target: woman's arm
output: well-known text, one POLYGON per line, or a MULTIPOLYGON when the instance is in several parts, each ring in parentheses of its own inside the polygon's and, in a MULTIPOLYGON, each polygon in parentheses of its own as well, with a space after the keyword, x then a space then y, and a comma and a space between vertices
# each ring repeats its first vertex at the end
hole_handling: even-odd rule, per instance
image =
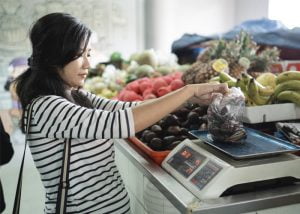
POLYGON ((91 102, 94 107, 94 108, 104 110, 114 112, 112 111, 117 111, 117 110, 129 108, 135 106, 139 104, 139 102, 126 102, 117 100, 113 100, 98 96, 89 92, 81 90, 87 97, 91 102))
POLYGON ((196 98, 205 101, 205 105, 208 103, 212 94, 217 92, 222 93, 228 93, 228 88, 226 84, 194 84, 192 85, 188 85, 184 87, 170 93, 162 97, 151 100, 152 101, 143 102, 139 105, 133 108, 133 113, 135 132, 138 132, 150 126, 161 119, 168 114, 172 112, 187 101, 192 98, 196 98))
POLYGON ((162 97, 151 100, 131 108, 127 107, 123 109, 116 110, 116 106, 121 102, 116 101, 114 105, 108 103, 105 108, 108 108, 112 111, 95 109, 90 109, 76 105, 61 97, 55 96, 47 96, 43 97, 36 102, 34 106, 34 118, 31 129, 31 134, 37 134, 43 137, 50 138, 69 138, 92 139, 100 139, 127 138, 155 123, 168 114, 193 97, 200 99, 209 99, 214 92, 226 93, 228 90, 227 84, 196 84, 186 86, 170 93, 162 97))

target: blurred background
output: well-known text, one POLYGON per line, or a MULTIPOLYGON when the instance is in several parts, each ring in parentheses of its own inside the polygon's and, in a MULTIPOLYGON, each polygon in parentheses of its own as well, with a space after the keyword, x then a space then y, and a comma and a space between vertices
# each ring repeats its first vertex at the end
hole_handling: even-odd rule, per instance
MULTIPOLYGON (((117 51, 121 53, 124 58, 128 57, 135 52, 151 48, 169 53, 171 49, 172 42, 179 38, 186 33, 204 35, 220 34, 228 31, 243 21, 262 18, 279 19, 288 27, 295 27, 299 22, 299 18, 294 14, 297 14, 297 1, 255 0, 188 0, 184 1, 176 0, 88 0, 84 1, 78 0, 71 1, 65 0, 32 0, 28 1, 22 0, 0 0, 0 85, 4 86, 10 71, 10 62, 17 57, 28 57, 30 53, 30 47, 28 39, 28 30, 34 20, 48 13, 62 11, 70 13, 75 16, 79 17, 82 21, 89 25, 94 32, 94 48, 96 52, 93 59, 94 64, 101 61, 106 61, 112 52, 117 51)), ((0 109, 6 109, 11 107, 10 94, 0 87, 0 109)))

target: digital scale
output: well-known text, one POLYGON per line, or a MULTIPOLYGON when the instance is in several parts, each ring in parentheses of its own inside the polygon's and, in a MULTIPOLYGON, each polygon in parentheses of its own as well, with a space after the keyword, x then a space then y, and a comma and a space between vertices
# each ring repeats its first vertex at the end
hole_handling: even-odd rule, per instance
POLYGON ((228 195, 261 190, 265 188, 273 188, 286 185, 293 185, 300 181, 300 158, 290 152, 300 151, 300 147, 290 143, 251 129, 246 128, 247 138, 242 142, 237 144, 220 142, 215 142, 211 139, 206 131, 193 131, 190 133, 198 139, 192 140, 187 139, 183 141, 168 154, 161 166, 196 196, 200 199, 213 199, 228 195))

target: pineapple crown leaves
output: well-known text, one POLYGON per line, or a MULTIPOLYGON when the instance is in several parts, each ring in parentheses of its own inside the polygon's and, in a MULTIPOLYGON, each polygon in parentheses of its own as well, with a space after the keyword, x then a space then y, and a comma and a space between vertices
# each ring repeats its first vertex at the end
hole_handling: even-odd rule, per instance
POLYGON ((250 61, 250 70, 254 70, 251 67, 259 68, 260 71, 268 70, 268 67, 270 64, 279 60, 279 52, 277 48, 268 48, 258 53, 259 47, 253 40, 252 36, 247 32, 242 30, 236 37, 234 40, 226 41, 228 40, 220 40, 213 42, 209 48, 198 58, 203 62, 208 62, 215 59, 222 58, 226 60, 230 64, 237 63, 241 57, 245 57, 250 61))
POLYGON ((279 54, 280 52, 277 47, 272 47, 274 48, 267 48, 262 51, 257 55, 259 59, 260 58, 263 59, 268 60, 269 63, 273 63, 278 61, 279 59, 279 54))
POLYGON ((237 35, 235 40, 225 41, 227 40, 219 40, 213 43, 212 44, 203 55, 205 56, 201 57, 200 58, 204 61, 208 61, 220 58, 224 58, 226 60, 230 63, 233 63, 238 61, 240 57, 252 58, 253 55, 255 55, 258 48, 256 44, 252 39, 250 35, 244 31, 242 31, 237 35))
POLYGON ((259 53, 256 56, 252 61, 250 69, 252 71, 261 71, 259 72, 269 71, 270 69, 270 65, 279 61, 280 58, 279 57, 280 51, 275 47, 271 48, 267 48, 263 50, 259 53))
POLYGON ((225 40, 218 40, 220 41, 215 41, 211 42, 210 47, 206 49, 206 50, 201 57, 201 58, 203 62, 213 60, 221 57, 222 56, 222 52, 226 49, 226 45, 227 45, 225 40))

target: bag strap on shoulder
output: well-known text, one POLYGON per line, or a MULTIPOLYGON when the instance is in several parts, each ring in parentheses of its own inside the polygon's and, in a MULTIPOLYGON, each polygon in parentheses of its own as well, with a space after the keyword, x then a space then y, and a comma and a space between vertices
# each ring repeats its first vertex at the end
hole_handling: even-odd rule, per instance
MULTIPOLYGON (((66 214, 67 194, 69 186, 68 180, 69 174, 68 176, 69 170, 70 159, 71 145, 71 139, 66 139, 64 142, 63 161, 62 166, 59 186, 56 205, 56 214, 66 214)), ((23 156, 21 164, 18 178, 18 182, 15 197, 13 210, 13 214, 19 214, 20 210, 21 194, 22 188, 22 184, 23 170, 26 151, 27 145, 30 126, 32 115, 33 107, 36 102, 39 99, 35 99, 30 105, 27 113, 26 130, 25 146, 24 149, 23 156)))
POLYGON ((37 99, 31 103, 27 112, 26 129, 26 134, 24 150, 21 164, 18 178, 18 182, 16 191, 15 196, 13 211, 13 214, 19 214, 20 209, 21 195, 22 186, 23 170, 24 163, 26 151, 27 145, 27 140, 29 132, 31 120, 31 118, 33 106, 37 99))

